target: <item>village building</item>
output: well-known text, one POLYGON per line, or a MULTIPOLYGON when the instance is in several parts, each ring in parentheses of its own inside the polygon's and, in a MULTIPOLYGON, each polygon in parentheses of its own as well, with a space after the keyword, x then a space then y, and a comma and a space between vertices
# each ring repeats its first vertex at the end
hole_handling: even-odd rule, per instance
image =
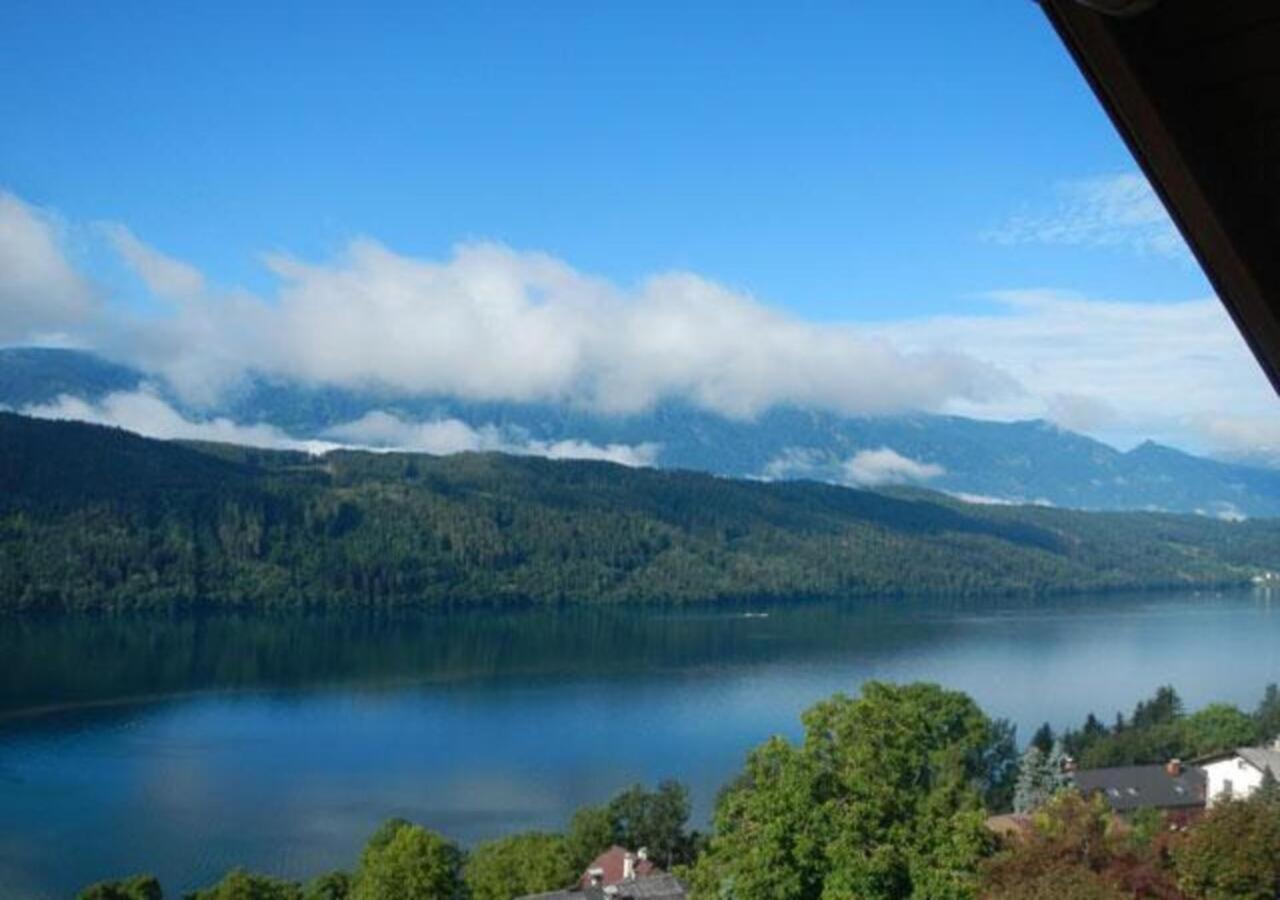
POLYGON ((655 866, 643 847, 634 853, 616 844, 600 855, 588 866, 575 886, 566 889, 517 898, 517 900, 685 900, 687 893, 684 885, 676 878, 655 866))
POLYGON ((1206 804, 1208 779, 1204 770, 1173 760, 1163 765, 1140 765, 1078 770, 1073 775, 1075 786, 1085 796, 1097 795, 1102 796, 1114 813, 1130 813, 1145 809, 1172 811, 1192 811, 1204 808, 1206 804))
POLYGON ((1271 745, 1264 747, 1244 747, 1207 756, 1194 761, 1207 775, 1207 803, 1211 806, 1216 802, 1229 798, 1242 799, 1249 797, 1262 785, 1264 774, 1269 770, 1273 777, 1280 777, 1280 738, 1271 745))

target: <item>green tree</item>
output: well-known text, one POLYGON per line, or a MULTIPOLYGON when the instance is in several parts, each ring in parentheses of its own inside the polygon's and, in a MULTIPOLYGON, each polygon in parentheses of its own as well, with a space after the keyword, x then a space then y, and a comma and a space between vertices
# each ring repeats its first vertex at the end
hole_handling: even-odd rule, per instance
POLYGON ((1148 700, 1139 702, 1136 707, 1130 725, 1134 728, 1139 729, 1148 728, 1157 725, 1173 723, 1183 715, 1183 702, 1172 685, 1166 685, 1157 689, 1153 697, 1148 700))
POLYGON ((1035 732, 1029 744, 1038 748, 1043 756, 1047 756, 1051 751, 1055 740, 1055 736, 1052 728, 1049 722, 1044 722, 1035 732))
POLYGON ((455 845, 436 833, 416 825, 394 820, 378 830, 363 851, 351 894, 353 900, 453 900, 463 895, 462 869, 462 853, 455 845))
POLYGON ((1185 746, 1182 756, 1193 757, 1252 744, 1257 736, 1257 725, 1254 719, 1230 704, 1213 703, 1188 716, 1180 722, 1185 738, 1185 746))
POLYGON ((652 858, 668 868, 691 860, 692 852, 692 839, 686 828, 691 809, 687 789, 677 781, 667 780, 659 784, 656 790, 650 791, 640 784, 634 785, 613 798, 608 806, 616 842, 630 849, 646 848, 652 858))
POLYGON ((1179 885, 1189 896, 1198 900, 1274 900, 1280 896, 1280 800, 1271 792, 1271 796, 1254 796, 1246 800, 1230 800, 1219 802, 1189 833, 1186 840, 1175 852, 1174 859, 1179 885))
POLYGON ((1015 726, 1006 719, 997 719, 992 721, 992 740, 982 765, 987 772, 987 786, 984 797, 986 808, 992 811, 1008 811, 1012 806, 1019 761, 1015 726))
POLYGON ((298 884, 268 876, 246 872, 243 868, 230 871, 217 885, 199 890, 187 895, 187 900, 302 900, 302 889, 298 884))
POLYGON ((464 878, 471 900, 509 900, 514 896, 540 893, 571 886, 577 879, 581 871, 574 866, 566 839, 562 836, 543 832, 527 832, 480 844, 469 856, 464 867, 464 878))
POLYGON ((1280 739, 1280 686, 1272 682, 1266 687, 1263 697, 1254 713, 1254 717, 1258 739, 1265 742, 1280 739))
POLYGON ((1065 764, 1065 754, 1061 741, 1054 740, 1047 753, 1041 751, 1040 747, 1034 742, 1028 746, 1020 761, 1014 795, 1014 810, 1020 813, 1030 812, 1042 806, 1059 791, 1067 787, 1070 783, 1065 764))
POLYGON ((154 875, 142 874, 123 879, 99 882, 86 887, 77 894, 77 900, 162 900, 163 893, 160 883, 154 875))
POLYGON ((961 898, 975 896, 977 863, 992 848, 992 838, 984 826, 983 797, 993 781, 990 750, 999 739, 999 730, 966 695, 928 684, 894 685, 869 681, 857 700, 839 694, 804 713, 805 739, 800 748, 776 737, 750 754, 745 771, 722 796, 715 815, 715 831, 692 873, 696 897, 732 897, 736 900, 796 900, 821 897, 898 898, 961 898))
POLYGON ((586 806, 578 809, 573 815, 570 821, 566 841, 572 865, 579 874, 599 855, 617 841, 613 818, 608 808, 604 806, 586 806))
POLYGON ((349 873, 338 870, 316 876, 304 885, 303 892, 303 900, 346 900, 352 893, 353 879, 349 873))

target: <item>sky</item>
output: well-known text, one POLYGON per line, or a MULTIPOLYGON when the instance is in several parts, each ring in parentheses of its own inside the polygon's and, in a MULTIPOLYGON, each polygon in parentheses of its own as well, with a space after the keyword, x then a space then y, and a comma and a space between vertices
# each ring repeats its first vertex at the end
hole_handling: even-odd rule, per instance
POLYGON ((1280 460, 1280 424, 1274 395, 1094 98, 1032 0, 802 3, 286 4, 92 4, 10 0, 0 11, 0 343, 80 345, 148 369, 197 407, 210 407, 251 370, 316 383, 444 392, 478 399, 559 400, 622 415, 674 396, 739 419, 788 402, 852 414, 916 409, 1002 419, 1043 417, 1127 448, 1148 436, 1199 452, 1280 460))

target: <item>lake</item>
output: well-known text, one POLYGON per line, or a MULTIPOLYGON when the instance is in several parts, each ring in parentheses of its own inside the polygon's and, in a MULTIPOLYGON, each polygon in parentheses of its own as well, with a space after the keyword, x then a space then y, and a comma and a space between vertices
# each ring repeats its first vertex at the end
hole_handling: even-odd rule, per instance
POLYGON ((800 710, 836 691, 855 692, 865 679, 930 680, 971 693, 991 715, 1014 720, 1024 740, 1040 721, 1076 726, 1089 711, 1109 719, 1166 682, 1176 686, 1190 707, 1218 699, 1253 708, 1268 681, 1280 681, 1280 596, 1258 591, 960 603, 889 601, 746 606, 717 610, 571 609, 513 613, 0 617, 0 897, 66 897, 88 881, 140 871, 156 872, 170 894, 212 882, 234 864, 295 878, 353 863, 364 840, 383 818, 403 815, 467 843, 520 829, 561 827, 575 806, 602 801, 631 782, 676 777, 691 786, 699 821, 706 819, 716 789, 738 768, 747 750, 773 733, 797 735, 800 710))

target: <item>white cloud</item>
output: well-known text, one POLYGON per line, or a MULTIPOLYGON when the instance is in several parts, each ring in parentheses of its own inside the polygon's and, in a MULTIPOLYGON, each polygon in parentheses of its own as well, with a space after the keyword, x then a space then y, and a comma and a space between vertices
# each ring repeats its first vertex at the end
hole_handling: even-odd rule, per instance
POLYGON ((1046 400, 1045 418, 1066 429, 1087 432, 1097 432, 1115 424, 1119 417, 1111 403, 1099 397, 1070 392, 1065 392, 1049 396, 1046 400))
POLYGON ((474 427, 458 419, 447 418, 418 422, 407 421, 384 411, 372 411, 359 419, 327 429, 326 436, 347 444, 373 448, 415 451, 443 455, 462 452, 494 451, 561 459, 577 459, 606 461, 634 467, 655 465, 660 446, 652 443, 632 445, 614 443, 603 445, 572 439, 551 442, 531 439, 522 434, 508 432, 491 425, 474 427))
POLYGON ((942 316, 883 324, 879 332, 909 353, 935 346, 958 346, 1011 374, 1027 391, 991 402, 953 401, 946 406, 949 413, 999 419, 1052 417, 1124 447, 1147 437, 1203 451, 1215 440, 1209 423, 1227 413, 1238 419, 1268 422, 1280 418, 1280 404, 1219 302, 1213 299, 1157 304, 1094 300, 1056 291, 1004 291, 991 295, 1004 309, 994 314, 942 316))
POLYGON ((990 241, 1006 244, 1036 244, 1127 248, 1135 251, 1169 257, 1186 256, 1185 244, 1161 202, 1144 177, 1137 173, 1121 173, 1061 182, 1056 188, 1057 202, 1049 211, 1017 215, 984 235, 990 241))
POLYGON ((184 305, 161 323, 149 321, 131 336, 130 349, 167 376, 188 399, 209 400, 249 369, 308 382, 355 386, 375 385, 408 393, 440 393, 473 400, 561 401, 607 413, 639 412, 665 397, 680 397, 727 416, 748 417, 774 404, 787 403, 857 413, 935 408, 953 398, 977 399, 1016 392, 1017 386, 997 369, 948 348, 907 354, 853 326, 809 324, 690 273, 656 276, 629 290, 581 273, 551 257, 484 243, 461 246, 443 263, 400 256, 371 241, 355 241, 331 264, 309 264, 274 255, 267 262, 282 284, 272 303, 245 295, 212 297, 184 305))
POLYGON ((450 418, 421 422, 410 422, 383 411, 371 411, 358 419, 329 428, 325 435, 343 443, 381 449, 410 450, 442 455, 473 451, 490 451, 503 449, 504 443, 501 433, 491 426, 475 428, 460 420, 450 418))
POLYGON ((184 262, 164 254, 140 240, 124 225, 117 223, 101 223, 99 228, 113 248, 137 275, 142 278, 150 291, 158 297, 181 300, 199 296, 205 290, 205 279, 198 269, 184 262))
POLYGON ((831 461, 827 455, 813 448, 801 447, 787 447, 778 455, 770 460, 763 468, 759 476, 765 480, 780 480, 804 478, 819 478, 823 476, 824 471, 830 468, 831 461))
POLYGON ((222 417, 201 421, 189 420, 149 389, 139 391, 110 393, 94 403, 65 394, 50 404, 29 406, 21 410, 24 414, 40 418, 74 420, 119 427, 149 437, 161 439, 185 439, 238 444, 279 449, 295 449, 316 453, 335 448, 331 443, 293 439, 276 427, 264 424, 242 425, 222 417))
POLYGON ((1224 409, 1218 411, 1202 413, 1189 418, 1190 425, 1201 434, 1210 452, 1227 459, 1273 467, 1280 467, 1280 415, 1238 415, 1224 409))
MULTIPOLYGON (((443 261, 408 257, 368 240, 356 240, 334 259, 313 264, 278 255, 266 259, 280 286, 269 296, 210 290, 199 271, 140 242, 122 226, 103 226, 97 233, 113 243, 156 293, 175 300, 162 315, 133 316, 123 304, 105 330, 75 330, 93 310, 92 291, 64 258, 55 219, 8 194, 0 194, 0 341, 24 340, 39 330, 49 342, 92 345, 168 380, 187 402, 211 407, 248 372, 323 384, 483 400, 560 402, 604 413, 628 413, 672 397, 727 416, 749 417, 773 405, 787 404, 853 415, 923 410, 996 419, 1043 417, 1123 446, 1148 437, 1198 450, 1251 458, 1280 459, 1280 436, 1264 423, 1278 420, 1276 398, 1216 300, 1131 304, 1037 289, 991 294, 1001 307, 996 313, 941 316, 876 324, 813 324, 691 273, 668 273, 626 287, 581 273, 558 259, 487 243, 461 245, 443 261)), ((1045 230, 1040 238, 1117 242, 1117 232, 1083 224, 1093 220, 1154 229, 1162 214, 1137 175, 1077 183, 1066 193, 1096 212, 1078 216, 1077 227, 1045 230)), ((415 444, 439 446, 484 439, 422 424, 415 444)), ((543 452, 589 452, 590 448, 545 446, 543 452)))
POLYGON ((90 286, 76 271, 64 254, 61 230, 53 215, 24 202, 12 194, 0 190, 0 341, 32 340, 37 335, 57 336, 65 329, 81 323, 94 312, 94 298, 90 286))
POLYGON ((956 491, 946 492, 951 496, 964 502, 979 505, 998 505, 1002 506, 1015 505, 1020 501, 990 495, 956 491))
POLYGON ((842 472, 845 481, 851 484, 869 486, 923 482, 945 474, 945 470, 941 465, 918 461, 902 455, 886 446, 878 449, 860 451, 843 463, 842 472))
POLYGON ((579 440, 562 440, 553 442, 532 441, 519 446, 519 452, 543 456, 553 459, 574 459, 612 462, 632 467, 650 467, 656 464, 661 447, 658 443, 648 442, 636 445, 613 443, 599 445, 579 440))
POLYGON ((183 415, 148 387, 137 391, 112 393, 94 402, 65 394, 50 404, 25 406, 20 412, 38 418, 81 421, 119 427, 151 438, 211 441, 274 449, 291 449, 320 454, 337 448, 422 452, 443 456, 463 452, 493 451, 551 458, 607 461, 634 467, 654 465, 661 447, 653 442, 637 445, 615 444, 599 445, 579 440, 541 441, 503 432, 494 426, 473 427, 455 418, 412 423, 382 411, 373 411, 358 419, 327 430, 325 440, 300 440, 269 424, 241 424, 224 417, 193 419, 183 415))

